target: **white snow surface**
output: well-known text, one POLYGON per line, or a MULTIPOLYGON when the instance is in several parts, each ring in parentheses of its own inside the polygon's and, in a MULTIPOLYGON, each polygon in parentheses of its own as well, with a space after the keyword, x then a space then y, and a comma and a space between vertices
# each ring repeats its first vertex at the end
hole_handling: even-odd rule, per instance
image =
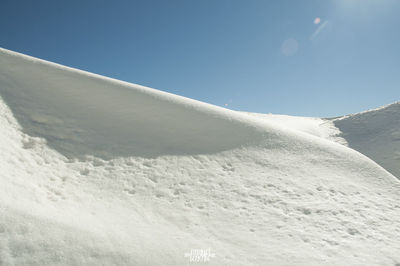
POLYGON ((273 121, 277 122, 281 125, 333 141, 352 148, 364 154, 379 164, 398 178, 400 179, 400 101, 395 103, 359 113, 333 118, 324 118, 304 117, 281 115, 269 114, 247 113, 248 114, 261 118, 267 121, 273 121))
POLYGON ((194 265, 186 255, 193 249, 209 249, 213 255, 208 262, 196 263, 202 265, 395 265, 400 263, 400 183, 396 178, 370 159, 354 150, 314 134, 305 133, 277 120, 269 121, 152 89, 111 79, 0 49, 0 189, 0 265, 194 265))
POLYGON ((257 113, 245 113, 252 116, 260 118, 264 120, 278 123, 286 127, 293 129, 322 138, 336 142, 343 145, 348 146, 347 140, 341 137, 342 133, 335 125, 330 119, 319 118, 311 117, 291 116, 287 115, 267 114, 257 113))
POLYGON ((348 146, 368 156, 394 175, 400 179, 400 102, 396 102, 376 109, 363 112, 338 118, 332 120, 335 126, 340 132, 337 136, 345 139, 348 144, 348 146))

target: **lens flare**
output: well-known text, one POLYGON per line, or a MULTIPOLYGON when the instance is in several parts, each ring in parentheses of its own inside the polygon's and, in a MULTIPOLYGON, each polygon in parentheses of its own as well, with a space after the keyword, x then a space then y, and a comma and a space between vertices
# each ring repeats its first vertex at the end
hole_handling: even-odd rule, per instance
POLYGON ((284 41, 281 46, 281 51, 283 55, 287 56, 291 56, 295 54, 297 54, 296 53, 298 49, 299 45, 296 39, 291 38, 284 41))
POLYGON ((317 16, 314 20, 314 24, 316 24, 316 25, 320 23, 321 21, 322 20, 318 17, 317 16))

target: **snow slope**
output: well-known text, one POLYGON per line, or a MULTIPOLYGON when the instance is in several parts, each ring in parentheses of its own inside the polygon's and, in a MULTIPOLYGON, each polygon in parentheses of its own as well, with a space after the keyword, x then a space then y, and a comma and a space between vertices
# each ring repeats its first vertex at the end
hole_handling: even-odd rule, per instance
POLYGON ((245 113, 252 116, 260 118, 267 121, 278 123, 283 126, 303 132, 308 134, 329 140, 348 146, 347 141, 341 137, 341 132, 334 124, 330 119, 311 117, 292 116, 286 115, 269 114, 255 113, 245 113))
POLYGON ((342 145, 279 124, 170 94, 69 68, 1 49, 0 56, 0 140, 0 265, 190 265, 188 254, 193 249, 209 249, 213 255, 207 265, 394 265, 400 262, 400 183, 391 174, 363 155, 342 145))
POLYGON ((398 178, 400 178, 400 103, 398 102, 375 109, 355 114, 334 118, 325 118, 303 117, 269 114, 247 113, 250 115, 261 118, 267 121, 275 121, 284 126, 333 141, 352 148, 364 154, 379 164, 398 178))
POLYGON ((107 158, 132 155, 149 156, 207 153, 211 153, 234 148, 247 143, 260 140, 265 131, 252 129, 257 125, 240 122, 245 118, 234 114, 235 120, 220 108, 140 86, 127 83, 25 57, 3 52, 1 62, 2 66, 1 73, 2 84, 1 93, 25 131, 29 134, 46 138, 50 146, 68 156, 78 156, 84 154, 96 155, 107 158))
POLYGON ((360 113, 333 119, 333 123, 341 132, 338 136, 347 140, 348 146, 368 156, 394 175, 400 179, 400 101, 380 108, 360 113))

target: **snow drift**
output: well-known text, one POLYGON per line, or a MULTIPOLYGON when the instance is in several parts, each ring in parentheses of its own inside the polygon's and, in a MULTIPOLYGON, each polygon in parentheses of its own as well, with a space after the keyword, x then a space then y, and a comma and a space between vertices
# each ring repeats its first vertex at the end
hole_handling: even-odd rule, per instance
POLYGON ((210 265, 394 265, 400 262, 400 200, 398 180, 370 159, 351 149, 320 137, 286 127, 277 121, 268 121, 170 94, 69 68, 1 49, 0 56, 0 114, 0 264, 61 265, 190 265, 191 249, 209 250, 213 255, 206 263, 210 265))
POLYGON ((144 156, 155 156, 167 154, 186 154, 211 153, 234 148, 250 142, 255 142, 261 139, 263 132, 254 129, 254 125, 245 121, 237 115, 229 116, 220 108, 148 88, 119 81, 80 71, 39 60, 35 60, 9 52, 2 52, 1 65, 2 95, 9 105, 21 125, 28 134, 44 137, 50 146, 69 156, 88 154, 108 157, 137 155, 144 156))
POLYGON ((367 111, 360 113, 333 119, 333 123, 340 131, 339 136, 347 141, 348 146, 368 156, 394 175, 400 179, 400 102, 399 102, 376 109, 367 111))
POLYGON ((247 113, 247 114, 264 119, 266 121, 278 122, 281 125, 316 136, 327 139, 352 148, 369 157, 394 175, 400 179, 400 103, 396 102, 379 108, 341 117, 331 118, 317 118, 269 114, 247 113))

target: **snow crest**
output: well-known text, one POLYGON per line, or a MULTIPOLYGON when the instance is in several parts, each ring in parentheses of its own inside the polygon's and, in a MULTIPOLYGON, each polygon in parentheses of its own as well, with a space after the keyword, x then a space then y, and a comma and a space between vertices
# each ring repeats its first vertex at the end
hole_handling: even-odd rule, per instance
POLYGON ((340 131, 339 137, 346 139, 348 146, 368 156, 386 169, 400 179, 400 102, 396 102, 376 109, 363 112, 338 118, 332 121, 334 124, 340 131))

